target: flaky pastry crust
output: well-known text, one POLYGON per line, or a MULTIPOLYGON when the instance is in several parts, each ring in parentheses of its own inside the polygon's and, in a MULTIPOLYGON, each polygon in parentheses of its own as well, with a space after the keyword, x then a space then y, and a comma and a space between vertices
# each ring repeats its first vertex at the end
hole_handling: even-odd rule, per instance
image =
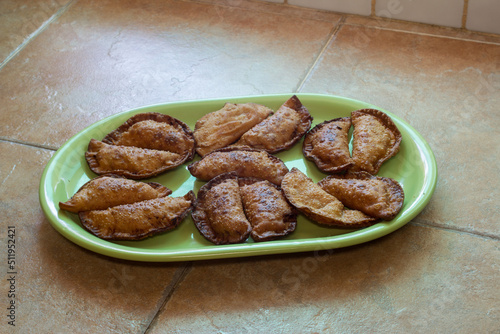
POLYGON ((68 201, 59 203, 59 207, 64 210, 75 213, 82 211, 99 210, 103 210, 111 207, 125 204, 129 204, 140 201, 167 196, 171 194, 171 190, 158 183, 153 182, 145 183, 127 179, 117 176, 111 175, 109 176, 99 176, 85 183, 68 201))
POLYGON ((393 179, 385 177, 374 176, 366 172, 354 172, 341 175, 331 175, 321 180, 318 184, 321 188, 341 201, 347 207, 358 210, 370 216, 388 221, 393 219, 399 212, 403 206, 404 198, 404 193, 403 189, 399 183, 393 179))
POLYGON ((246 103, 240 104, 226 103, 223 108, 205 115, 196 122, 194 132, 194 137, 196 141, 196 152, 202 157, 211 152, 217 149, 225 147, 235 142, 246 132, 269 116, 272 112, 272 110, 262 105, 253 103, 246 103))
POLYGON ((360 211, 347 209, 344 206, 337 198, 329 194, 298 169, 294 167, 284 178, 282 184, 282 188, 287 199, 293 206, 310 218, 320 224, 324 225, 340 227, 355 228, 369 226, 377 222, 377 219, 368 216, 360 211))
POLYGON ((169 197, 169 196, 116 206, 103 210, 83 211, 79 213, 79 217, 82 224, 89 232, 102 239, 109 240, 140 240, 164 232, 174 229, 182 222, 184 218, 191 210, 196 199, 193 191, 190 191, 182 197, 169 197))
POLYGON ((342 117, 323 122, 317 125, 305 135, 303 146, 303 154, 309 160, 313 161, 320 170, 326 173, 338 173, 346 170, 353 165, 349 149, 349 132, 351 125, 351 121, 350 117, 342 117))
POLYGON ((190 164, 187 168, 193 176, 203 181, 208 181, 218 175, 230 172, 236 172, 239 177, 254 177, 267 180, 275 184, 280 185, 282 180, 288 169, 282 160, 264 151, 245 147, 226 147, 212 152, 204 157, 200 160, 190 164))
POLYGON ((377 174, 382 164, 389 159, 398 153, 402 137, 400 132, 390 117, 381 111, 374 109, 361 109, 351 113, 352 123, 354 127, 353 134, 353 143, 352 158, 354 165, 348 170, 353 172, 360 171, 366 171, 373 175, 377 174))
POLYGON ((312 117, 307 108, 303 105, 295 94, 289 99, 273 114, 265 119, 243 134, 239 140, 233 146, 246 146, 264 150, 272 154, 289 149, 303 137, 305 133, 309 130, 312 122, 312 117))

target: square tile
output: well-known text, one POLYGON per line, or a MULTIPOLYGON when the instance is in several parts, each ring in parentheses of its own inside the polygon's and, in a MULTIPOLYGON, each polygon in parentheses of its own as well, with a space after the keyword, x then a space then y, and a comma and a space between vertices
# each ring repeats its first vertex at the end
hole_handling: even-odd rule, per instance
POLYGON ((466 28, 472 30, 486 32, 491 33, 500 34, 500 21, 499 17, 500 9, 500 2, 493 0, 468 0, 468 6, 466 28))
MULTIPOLYGON (((153 318, 178 276, 184 270, 183 263, 171 264, 140 263, 109 258, 86 250, 74 244, 60 235, 50 224, 44 216, 39 204, 38 187, 43 170, 53 152, 48 150, 0 141, 0 149, 2 156, 0 174, 0 209, 2 213, 0 237, 4 242, 7 237, 7 226, 15 226, 15 284, 16 296, 9 300, 14 300, 16 307, 16 329, 18 333, 38 333, 79 333, 85 328, 85 332, 116 332, 143 333, 153 318)), ((9 291, 6 265, 2 264, 2 281, 0 285, 0 291, 4 292, 9 291)), ((11 329, 5 320, 0 325, 0 333, 12 333, 11 329)), ((7 301, 7 294, 2 305, 7 301)))
POLYGON ((381 17, 388 18, 439 25, 460 28, 462 25, 462 21, 464 6, 464 0, 442 0, 438 1, 430 0, 420 0, 416 1, 410 0, 376 0, 375 11, 376 15, 381 17))
POLYGON ((351 332, 392 333, 425 332, 486 332, 496 330, 499 313, 495 306, 500 297, 500 293, 496 287, 499 274, 495 269, 499 256, 497 241, 469 235, 410 225, 382 239, 363 245, 344 249, 292 255, 194 263, 192 270, 149 328, 151 333, 237 332, 242 333, 300 333, 351 332))
POLYGON ((301 91, 345 96, 367 102, 396 114, 413 126, 428 142, 436 157, 438 168, 438 185, 429 205, 417 218, 418 221, 449 228, 455 228, 496 237, 500 236, 499 230, 494 222, 499 213, 493 199, 500 194, 500 179, 490 177, 500 174, 498 164, 494 162, 500 155, 500 149, 496 143, 500 140, 500 133, 496 130, 500 125, 498 109, 500 102, 500 74, 497 66, 500 55, 500 45, 379 29, 367 27, 345 25, 341 28, 304 84, 301 91))
POLYGON ((350 1, 342 0, 288 0, 288 4, 293 5, 324 10, 335 11, 335 12, 365 15, 367 16, 371 14, 371 0, 348 0, 350 1))
POLYGON ((58 0, 43 0, 39 1, 19 0, 5 0, 0 2, 0 31, 2 32, 0 35, 0 64, 13 55, 12 54, 19 47, 29 39, 32 34, 45 25, 66 5, 68 1, 58 0))
POLYGON ((5 137, 55 148, 85 127, 109 115, 140 106, 171 101, 290 92, 294 91, 328 39, 336 21, 330 22, 232 7, 166 0, 155 2, 128 2, 117 4, 113 1, 79 1, 4 67, 0 73, 0 81, 5 83, 0 101, 5 106, 0 117, 0 131, 5 137))

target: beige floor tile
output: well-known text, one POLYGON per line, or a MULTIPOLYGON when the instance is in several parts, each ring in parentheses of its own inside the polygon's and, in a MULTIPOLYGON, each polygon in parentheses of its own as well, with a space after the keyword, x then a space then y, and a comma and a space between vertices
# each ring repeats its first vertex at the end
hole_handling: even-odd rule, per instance
MULTIPOLYGON (((183 264, 137 263, 113 259, 90 252, 70 242, 57 233, 44 216, 39 204, 38 185, 44 167, 51 155, 51 151, 0 141, 0 150, 2 154, 0 177, 1 244, 6 247, 8 226, 15 226, 16 253, 15 258, 16 329, 20 333, 143 333, 163 301, 172 284, 183 269, 183 264)), ((6 297, 10 288, 9 275, 10 270, 5 264, 7 254, 2 251, 2 278, 0 289, 5 296, 0 304, 4 310, 11 299, 6 297)), ((0 333, 11 333, 11 329, 4 317, 0 323, 0 333)))
POLYGON ((176 291, 152 326, 151 333, 321 333, 329 332, 338 333, 358 332, 383 333, 422 333, 431 332, 448 333, 493 332, 497 329, 500 313, 497 304, 500 294, 496 287, 498 278, 499 253, 497 240, 420 226, 410 225, 384 238, 364 245, 340 250, 293 255, 195 263, 192 270, 176 291))
POLYGON ((101 1, 97 2, 79 1, 31 43, 0 72, 3 93, 0 98, 4 111, 0 117, 0 134, 5 137, 56 148, 86 126, 109 115, 136 107, 175 100, 290 92, 295 90, 327 40, 335 23, 242 9, 232 7, 168 0, 166 1, 121 2, 101 1))
POLYGON ((497 144, 500 139, 500 114, 497 109, 500 102, 500 73, 499 69, 500 45, 482 43, 408 33, 348 26, 342 27, 303 86, 301 91, 339 95, 365 101, 397 114, 420 132, 429 143, 436 156, 438 167, 438 186, 429 206, 418 219, 429 223, 499 236, 499 231, 495 224, 500 214, 494 199, 499 196, 500 182, 498 177, 492 177, 500 174, 498 163, 500 156, 500 148, 497 144))
POLYGON ((0 3, 0 36, 0 64, 16 52, 16 49, 20 47, 25 42, 38 30, 45 26, 49 20, 61 10, 70 1, 60 0, 44 0, 40 1, 18 0, 7 0, 0 3))

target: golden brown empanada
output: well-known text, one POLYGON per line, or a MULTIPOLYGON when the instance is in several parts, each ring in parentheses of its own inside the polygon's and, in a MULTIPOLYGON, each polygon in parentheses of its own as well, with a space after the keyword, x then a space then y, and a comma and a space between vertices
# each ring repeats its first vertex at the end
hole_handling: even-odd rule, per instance
POLYGON ((135 202, 167 196, 173 192, 161 184, 152 182, 148 183, 139 182, 116 176, 100 176, 85 183, 68 201, 59 203, 59 207, 64 210, 76 213, 81 211, 98 210, 103 210, 117 205, 130 204, 135 202))
POLYGON ((234 172, 218 176, 201 187, 198 193, 198 198, 194 209, 191 214, 194 222, 198 230, 206 239, 215 244, 230 244, 244 242, 250 234, 251 230, 251 225, 244 213, 237 176, 234 172))
POLYGON ((323 179, 317 184, 324 190, 338 199, 347 207, 361 211, 367 215, 385 220, 391 220, 398 214, 402 207, 404 200, 404 194, 403 189, 399 183, 391 178, 374 176, 366 172, 355 172, 342 175, 331 175, 323 179))
POLYGON ((306 107, 304 107, 299 99, 294 95, 289 99, 273 114, 243 134, 239 140, 233 146, 247 146, 264 150, 272 154, 288 149, 301 139, 304 134, 309 130, 312 121, 312 117, 306 107))
POLYGON ((85 157, 91 170, 97 174, 114 174, 123 176, 133 179, 141 179, 151 177, 157 175, 181 165, 186 158, 176 153, 159 150, 147 149, 131 146, 124 146, 110 145, 91 138, 85 157))
POLYGON ((238 176, 245 177, 255 177, 267 180, 275 184, 280 185, 282 180, 288 169, 282 160, 264 151, 245 147, 226 147, 212 152, 208 154, 200 160, 189 165, 188 169, 193 176, 203 181, 208 181, 218 175, 230 172, 236 172, 238 176))
POLYGON ((343 117, 330 120, 319 124, 306 134, 303 145, 303 154, 309 160, 313 161, 320 170, 326 173, 338 173, 347 169, 353 165, 349 150, 349 130, 351 126, 351 121, 350 117, 343 117))
POLYGON ((279 187, 269 181, 252 178, 239 178, 239 182, 242 200, 245 214, 252 226, 251 238, 255 241, 268 241, 283 237, 290 234, 295 230, 297 222, 297 212, 287 201, 283 193, 279 187))
POLYGON ((79 213, 79 217, 84 227, 93 234, 100 238, 107 240, 140 240, 150 236, 176 228, 193 207, 195 200, 195 196, 192 190, 182 197, 169 197, 169 196, 116 206, 103 210, 83 211, 79 213))
POLYGON ((352 123, 354 127, 353 136, 353 143, 352 158, 354 165, 348 170, 353 171, 365 171, 374 175, 378 172, 382 164, 398 152, 402 137, 400 132, 389 116, 381 111, 374 109, 361 109, 351 113, 352 123))
POLYGON ((137 114, 133 116, 115 130, 106 135, 101 142, 112 145, 128 146, 165 151, 173 152, 185 157, 185 161, 191 160, 195 152, 195 143, 193 133, 186 124, 179 120, 168 115, 153 112, 137 114))
POLYGON ((254 126, 262 121, 272 113, 272 110, 262 105, 251 103, 238 104, 226 103, 223 108, 205 115, 198 120, 195 125, 194 134, 196 142, 196 151, 201 157, 217 149, 225 147, 233 143, 239 139, 242 134, 246 132, 254 126))
POLYGON ((293 168, 284 178, 282 184, 282 188, 288 201, 301 212, 318 223, 330 226, 347 227, 363 227, 371 225, 377 222, 377 219, 368 216, 360 211, 347 209, 344 206, 339 200, 325 191, 299 170, 297 168, 293 168))

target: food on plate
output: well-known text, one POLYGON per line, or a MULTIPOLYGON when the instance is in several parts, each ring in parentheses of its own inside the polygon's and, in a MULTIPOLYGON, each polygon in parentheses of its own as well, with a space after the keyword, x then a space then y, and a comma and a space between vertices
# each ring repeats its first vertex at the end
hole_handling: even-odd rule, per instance
POLYGON ((196 141, 196 152, 202 157, 211 152, 217 149, 225 147, 235 142, 246 132, 269 116, 273 112, 268 107, 254 103, 244 103, 240 104, 226 103, 222 109, 207 114, 196 121, 194 132, 194 137, 196 141))
POLYGON ((354 164, 348 171, 366 171, 373 175, 377 174, 382 164, 394 155, 398 153, 402 137, 400 132, 390 117, 381 111, 374 109, 362 109, 351 112, 351 118, 354 129, 353 132, 353 140, 352 159, 354 164))
POLYGON ((102 210, 114 206, 125 204, 130 204, 135 202, 168 196, 173 192, 171 190, 158 183, 151 182, 145 183, 127 179, 122 177, 110 175, 112 176, 100 176, 89 181, 82 186, 68 201, 58 203, 61 209, 75 213, 82 211, 97 210, 102 210))
POLYGON ((268 241, 283 237, 290 234, 295 230, 297 222, 297 211, 289 204, 280 188, 271 182, 264 180, 252 178, 239 178, 239 182, 244 211, 252 227, 251 236, 254 241, 268 241))
POLYGON ((404 200, 404 193, 403 189, 399 183, 391 178, 374 176, 366 172, 355 172, 342 175, 331 175, 321 180, 318 184, 321 188, 341 201, 347 207, 358 210, 370 216, 385 220, 391 220, 398 214, 402 207, 404 200))
POLYGON ((103 210, 99 210, 83 211, 78 214, 81 222, 84 227, 93 234, 100 238, 107 240, 138 240, 176 228, 182 221, 192 208, 196 199, 193 191, 190 191, 182 197, 163 197, 141 201, 130 204, 119 205, 103 210))
POLYGON ((284 178, 282 184, 282 188, 287 199, 293 206, 310 218, 320 224, 331 226, 355 228, 369 226, 377 222, 377 219, 369 216, 357 210, 348 209, 335 197, 324 190, 298 169, 294 167, 284 178))
POLYGON ((114 145, 129 146, 133 146, 141 148, 165 151, 176 153, 184 157, 187 161, 193 158, 195 151, 195 145, 193 133, 185 123, 168 115, 152 112, 137 114, 133 116, 115 130, 106 135, 102 141, 107 144, 114 145))
POLYGON ((141 179, 155 176, 174 168, 193 158, 194 154, 194 137, 186 124, 169 116, 156 113, 142 113, 134 116, 115 130, 106 135, 102 141, 91 139, 85 156, 90 169, 97 174, 114 174, 133 179, 141 179))
POLYGON ((267 180, 275 184, 280 185, 282 180, 288 169, 282 160, 264 151, 245 147, 226 147, 212 152, 204 156, 201 160, 192 163, 187 167, 191 174, 202 181, 208 181, 218 175, 230 172, 236 172, 239 177, 255 177, 267 180))
POLYGON ((254 148, 261 149, 273 154, 290 148, 298 141, 300 140, 309 129, 312 121, 312 117, 306 107, 304 107, 299 99, 294 95, 283 104, 276 112, 259 123, 243 134, 239 140, 233 146, 248 146, 254 148))
POLYGON ((237 177, 235 173, 230 173, 221 175, 213 179, 201 187, 198 193, 198 198, 194 209, 191 214, 196 227, 203 236, 211 242, 218 245, 225 244, 231 244, 244 242, 249 236, 252 229, 250 223, 246 217, 244 211, 237 177))
POLYGON ((349 149, 349 130, 351 126, 351 117, 342 117, 323 122, 317 125, 310 131, 306 135, 303 144, 303 154, 309 160, 313 161, 320 170, 326 173, 338 173, 344 171, 353 165, 349 149))
POLYGON ((176 153, 165 151, 146 149, 129 146, 122 146, 110 145, 98 140, 91 139, 85 156, 90 169, 97 174, 114 174, 123 176, 132 179, 141 179, 155 176, 181 165, 184 158, 176 153))

